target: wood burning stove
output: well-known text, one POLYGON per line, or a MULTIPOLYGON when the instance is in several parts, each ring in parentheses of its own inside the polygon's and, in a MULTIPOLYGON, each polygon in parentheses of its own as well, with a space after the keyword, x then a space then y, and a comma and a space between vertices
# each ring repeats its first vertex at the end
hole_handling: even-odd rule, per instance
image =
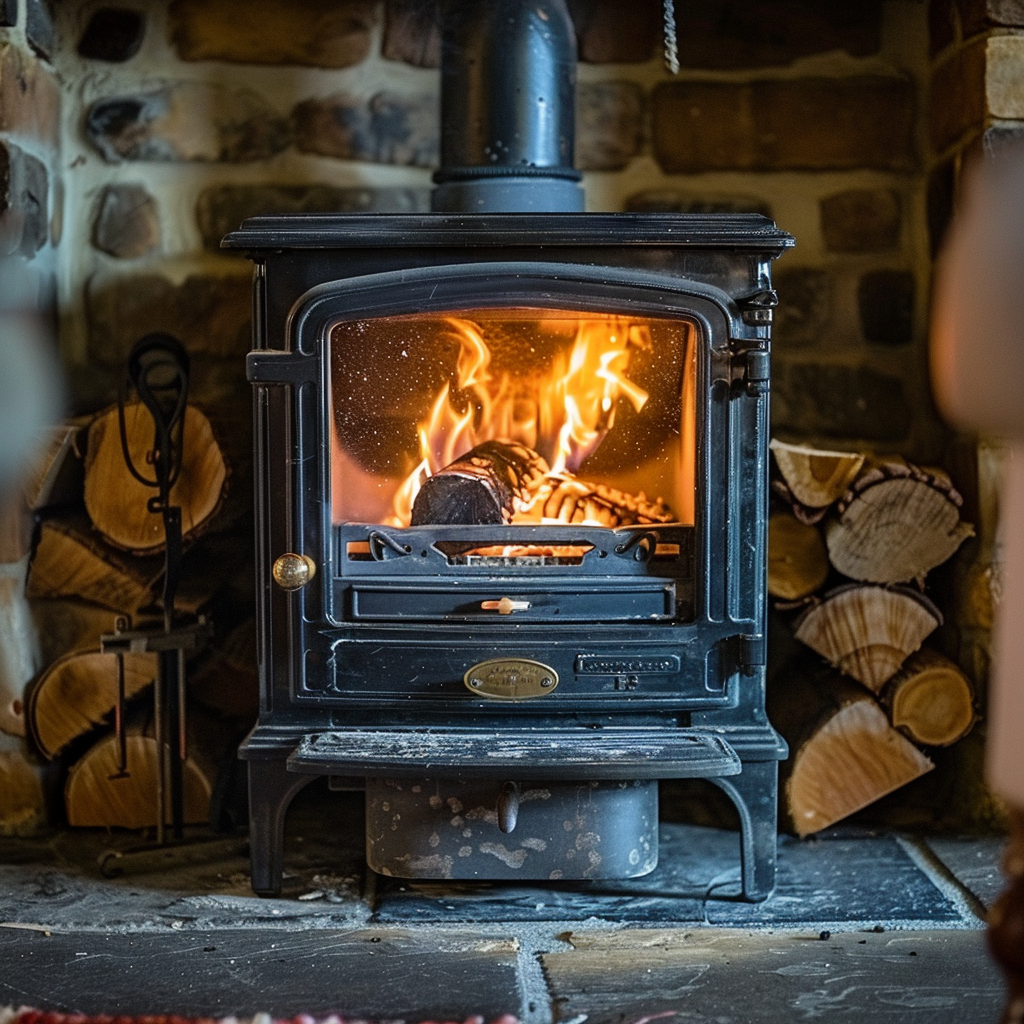
POLYGON ((772 888, 777 761, 785 749, 764 716, 764 583, 770 288, 769 263, 789 240, 762 216, 607 215, 452 215, 256 218, 228 239, 256 259, 256 345, 247 366, 255 391, 262 714, 244 749, 251 778, 253 887, 271 893, 280 886, 282 818, 290 797, 314 775, 367 779, 368 857, 377 871, 416 877, 594 878, 643 874, 656 864, 657 778, 707 777, 727 791, 741 812, 745 894, 762 897, 772 888), (645 492, 647 514, 601 526, 601 502, 521 503, 508 522, 409 525, 408 483, 484 442, 510 437, 555 464, 571 410, 587 404, 564 385, 583 338, 600 349, 580 388, 601 386, 580 435, 605 432, 591 452, 577 451, 541 488, 585 481, 594 496, 645 492), (484 406, 503 389, 507 407, 484 406), (431 414, 445 429, 428 438, 431 414))
POLYGON ((772 261, 793 241, 761 215, 583 215, 571 154, 571 27, 562 0, 501 4, 478 0, 449 6, 442 73, 445 130, 434 215, 255 217, 224 241, 255 259, 254 342, 247 369, 255 390, 258 615, 262 704, 259 722, 241 749, 249 767, 253 888, 264 895, 280 891, 284 812, 300 786, 317 776, 366 790, 367 862, 380 873, 417 878, 595 879, 641 876, 657 863, 657 779, 708 778, 730 795, 740 814, 743 893, 764 899, 774 880, 777 763, 786 751, 764 712, 766 480, 772 261), (525 83, 507 111, 492 75, 525 83))

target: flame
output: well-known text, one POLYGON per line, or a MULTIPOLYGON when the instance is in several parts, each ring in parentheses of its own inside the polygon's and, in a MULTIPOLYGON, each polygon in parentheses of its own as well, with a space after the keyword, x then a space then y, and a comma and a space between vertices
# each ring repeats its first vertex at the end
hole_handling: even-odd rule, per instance
MULTIPOLYGON (((651 348, 649 327, 620 318, 579 320, 571 347, 556 355, 547 374, 513 378, 508 372, 496 375, 491 372, 491 351, 478 324, 451 316, 444 321, 458 347, 454 378, 437 392, 425 420, 418 424, 419 461, 398 488, 387 525, 408 526, 414 501, 425 480, 485 440, 502 439, 523 444, 541 454, 549 464, 552 479, 574 473, 585 459, 594 452, 613 425, 619 398, 627 400, 638 413, 648 400, 648 393, 626 377, 634 350, 651 348)), ((529 505, 521 508, 522 518, 537 521, 529 505)))

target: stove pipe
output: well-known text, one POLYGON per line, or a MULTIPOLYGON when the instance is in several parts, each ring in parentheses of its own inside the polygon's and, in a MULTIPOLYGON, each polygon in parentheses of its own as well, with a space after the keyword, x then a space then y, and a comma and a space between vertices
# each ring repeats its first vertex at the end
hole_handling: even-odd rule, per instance
POLYGON ((441 212, 582 212, 581 174, 573 168, 576 61, 575 32, 564 0, 445 0, 443 14, 441 108, 441 169, 434 174, 433 210, 441 212))

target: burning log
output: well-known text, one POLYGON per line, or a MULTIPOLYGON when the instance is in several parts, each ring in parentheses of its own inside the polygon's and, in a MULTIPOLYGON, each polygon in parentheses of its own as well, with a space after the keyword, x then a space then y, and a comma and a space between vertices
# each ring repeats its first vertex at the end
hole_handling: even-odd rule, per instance
POLYGON ((966 736, 976 721, 974 687, 968 678, 951 660, 932 650, 923 648, 908 659, 904 666, 882 689, 880 700, 889 713, 891 723, 916 743, 933 746, 947 746, 966 736))
MULTIPOLYGON (((117 700, 116 657, 93 650, 85 650, 66 655, 49 666, 30 687, 26 700, 28 724, 39 751, 51 760, 73 741, 112 717, 117 700)), ((126 697, 132 698, 150 685, 156 674, 156 656, 151 654, 127 652, 123 655, 126 697)))
POLYGON ((967 537, 973 536, 973 527, 960 519, 961 497, 944 474, 926 471, 897 460, 890 460, 873 467, 858 478, 837 507, 838 517, 827 522, 825 533, 830 561, 841 573, 855 580, 876 583, 897 583, 923 578, 928 571, 948 559, 967 537))
POLYGON ((771 720, 790 743, 791 755, 784 789, 786 806, 794 830, 802 837, 824 829, 931 770, 934 764, 891 724, 877 701, 862 687, 833 671, 827 670, 816 673, 795 672, 775 690, 768 709, 771 720))
POLYGON ((534 490, 531 502, 531 513, 540 515, 544 520, 565 523, 587 523, 612 528, 621 526, 672 522, 674 516, 661 499, 649 500, 643 492, 632 495, 606 485, 586 482, 567 474, 547 476, 534 490))
MULTIPOLYGON (((96 529, 115 547, 140 555, 150 555, 163 551, 164 531, 161 515, 148 510, 148 502, 155 490, 134 479, 125 462, 118 420, 118 411, 115 406, 98 415, 89 428, 84 487, 85 506, 96 529)), ((194 406, 188 406, 184 416, 183 463, 178 477, 170 492, 170 501, 181 508, 183 538, 188 539, 201 533, 220 507, 226 491, 228 468, 220 445, 208 418, 194 406)), ((149 413, 141 404, 133 403, 125 407, 125 424, 128 447, 134 466, 151 468, 148 462, 153 444, 153 424, 149 413)))
POLYGON ((568 473, 551 473, 545 460, 533 450, 513 442, 493 440, 479 445, 428 479, 419 492, 413 506, 412 525, 447 524, 481 525, 535 522, 584 523, 612 528, 627 525, 672 522, 672 511, 659 499, 652 501, 642 493, 631 495, 603 484, 585 482, 568 473))
POLYGON ((890 588, 852 584, 837 588, 805 612, 798 622, 794 636, 824 657, 834 666, 856 679, 877 694, 888 679, 896 673, 908 656, 918 649, 923 641, 942 621, 941 613, 930 600, 909 588, 890 588))
POLYGON ((768 527, 768 558, 767 587, 769 594, 784 601, 797 601, 817 591, 825 582, 830 568, 824 543, 820 533, 814 526, 805 524, 787 512, 777 512, 770 515, 768 527))
POLYGON ((550 471, 546 461, 531 448, 509 441, 492 440, 480 444, 426 480, 415 499, 412 512, 412 525, 490 525, 511 523, 515 510, 528 502, 531 486, 550 471))

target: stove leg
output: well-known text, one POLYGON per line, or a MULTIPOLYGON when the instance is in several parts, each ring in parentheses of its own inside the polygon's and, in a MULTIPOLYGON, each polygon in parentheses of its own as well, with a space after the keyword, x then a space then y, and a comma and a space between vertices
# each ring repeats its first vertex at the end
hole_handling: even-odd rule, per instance
POLYGON ((730 797, 739 812, 741 831, 741 872, 743 897, 752 902, 761 902, 769 896, 775 887, 777 836, 777 805, 778 763, 774 760, 761 762, 744 762, 740 775, 710 779, 730 797))
POLYGON ((293 797, 316 776, 287 771, 284 760, 270 759, 253 759, 248 761, 249 783, 251 884, 254 892, 261 896, 276 896, 280 894, 282 883, 285 815, 293 797))

